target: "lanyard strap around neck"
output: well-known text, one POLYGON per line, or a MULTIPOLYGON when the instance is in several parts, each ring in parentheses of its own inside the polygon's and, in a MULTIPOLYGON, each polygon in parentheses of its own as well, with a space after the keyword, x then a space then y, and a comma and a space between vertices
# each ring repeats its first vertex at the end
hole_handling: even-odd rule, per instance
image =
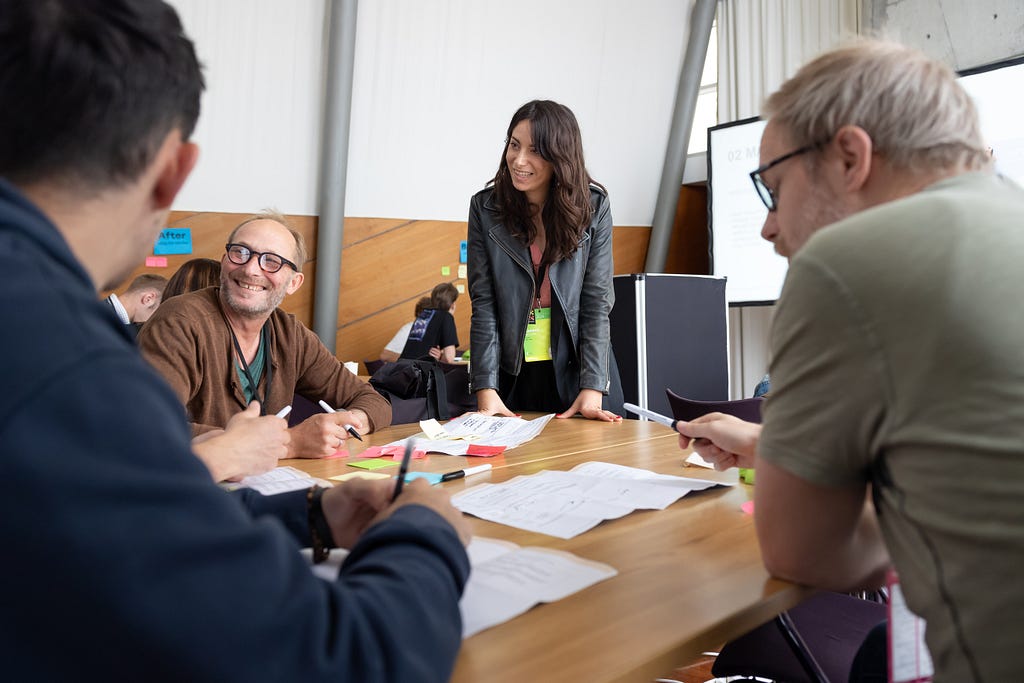
POLYGON ((266 322, 260 332, 260 345, 264 347, 264 375, 266 379, 264 396, 260 397, 258 386, 245 359, 238 340, 229 322, 228 327, 241 368, 251 387, 254 399, 260 401, 260 413, 262 417, 267 414, 266 399, 269 395, 272 378, 272 365, 270 357, 266 322))

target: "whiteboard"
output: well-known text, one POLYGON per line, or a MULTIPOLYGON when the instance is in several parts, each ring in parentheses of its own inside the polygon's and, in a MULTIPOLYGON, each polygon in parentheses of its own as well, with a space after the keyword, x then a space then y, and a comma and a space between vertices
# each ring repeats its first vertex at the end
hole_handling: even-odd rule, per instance
POLYGON ((760 138, 766 122, 755 117, 708 128, 708 223, 712 275, 727 278, 726 300, 731 305, 771 304, 779 297, 788 266, 787 260, 775 253, 773 245, 759 236, 767 211, 755 190, 749 174, 758 167, 760 138))

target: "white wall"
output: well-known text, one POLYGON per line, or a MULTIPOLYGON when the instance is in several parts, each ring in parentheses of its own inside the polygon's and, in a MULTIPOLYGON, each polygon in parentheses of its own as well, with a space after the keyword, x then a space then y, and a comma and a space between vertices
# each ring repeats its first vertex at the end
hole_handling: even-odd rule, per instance
POLYGON ((178 11, 187 34, 192 37, 204 69, 207 87, 194 139, 202 149, 197 167, 173 207, 178 210, 251 213, 270 206, 288 214, 316 215, 322 100, 323 43, 325 0, 168 0, 178 11))
MULTIPOLYGON (((495 173, 509 119, 518 106, 533 98, 551 98, 570 106, 580 122, 591 175, 608 187, 617 225, 651 225, 688 24, 690 3, 673 0, 522 0, 514 5, 497 0, 363 0, 359 3, 346 216, 465 220, 470 196, 495 173)), ((207 67, 208 86, 196 139, 204 147, 199 167, 174 208, 182 210, 248 212, 272 205, 288 213, 316 215, 327 0, 172 0, 207 67)))

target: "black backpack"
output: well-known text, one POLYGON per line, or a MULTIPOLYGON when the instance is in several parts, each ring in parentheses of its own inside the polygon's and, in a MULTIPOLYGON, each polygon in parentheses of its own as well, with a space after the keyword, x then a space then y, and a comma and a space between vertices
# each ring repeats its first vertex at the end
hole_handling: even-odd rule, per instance
MULTIPOLYGON (((408 419, 402 414, 400 401, 415 399, 425 399, 427 418, 446 420, 450 418, 445 373, 436 361, 401 359, 395 362, 386 363, 373 374, 369 381, 371 386, 391 402, 393 411, 393 423, 398 424, 416 421, 408 419)), ((414 409, 415 413, 421 413, 422 409, 414 409)))

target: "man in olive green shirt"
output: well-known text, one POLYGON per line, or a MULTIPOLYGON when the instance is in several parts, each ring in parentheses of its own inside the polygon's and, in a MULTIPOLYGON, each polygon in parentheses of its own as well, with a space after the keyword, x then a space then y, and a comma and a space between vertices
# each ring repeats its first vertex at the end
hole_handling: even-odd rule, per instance
POLYGON ((1024 593, 1018 572, 1024 564, 1024 318, 1012 310, 1024 286, 1024 190, 992 173, 973 105, 949 69, 916 52, 893 44, 866 42, 823 55, 809 64, 767 100, 760 168, 751 175, 769 211, 761 234, 792 261, 771 330, 773 392, 765 405, 763 427, 713 414, 679 427, 680 434, 718 467, 757 466, 756 521, 764 561, 773 575, 835 591, 879 586, 890 563, 898 570, 909 607, 927 621, 926 640, 934 661, 936 682, 1024 680, 1024 661, 1017 653, 1024 593))

